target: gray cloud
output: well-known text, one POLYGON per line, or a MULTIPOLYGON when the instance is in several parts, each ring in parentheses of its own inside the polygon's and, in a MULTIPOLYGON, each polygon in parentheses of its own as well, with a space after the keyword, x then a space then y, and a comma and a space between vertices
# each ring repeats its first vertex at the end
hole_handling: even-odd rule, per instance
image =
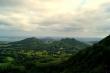
POLYGON ((25 1, 23 0, 0 0, 0 7, 14 7, 19 6, 23 4, 24 4, 25 1))
MULTIPOLYGON (((87 2, 83 4, 85 6, 78 6, 78 9, 74 8, 75 7, 74 5, 72 9, 72 5, 66 5, 66 3, 68 4, 74 1, 71 0, 70 2, 66 0, 64 0, 60 0, 61 4, 60 6, 59 0, 45 0, 45 2, 40 0, 31 0, 27 1, 23 0, 0 0, 0 30, 2 34, 0 35, 9 35, 9 33, 14 33, 18 32, 22 33, 22 35, 30 34, 33 35, 40 35, 44 36, 44 35, 48 36, 53 36, 57 35, 62 36, 83 36, 81 37, 90 36, 95 36, 99 35, 100 36, 104 36, 110 32, 110 12, 109 14, 110 8, 110 3, 106 3, 105 1, 100 4, 99 5, 99 1, 93 0, 94 1, 96 1, 97 5, 97 9, 91 8, 93 6, 87 2), (90 9, 85 7, 89 7, 90 5, 90 9), (63 1, 64 1, 64 5, 63 2, 63 1), (86 4, 87 3, 89 4, 86 4), (50 5, 52 6, 49 6, 50 5), (82 8, 79 8, 80 7, 82 8)), ((15 34, 10 34, 13 35, 15 34)), ((78 4, 80 4, 79 2, 78 4)), ((77 5, 76 6, 77 8, 77 5)))

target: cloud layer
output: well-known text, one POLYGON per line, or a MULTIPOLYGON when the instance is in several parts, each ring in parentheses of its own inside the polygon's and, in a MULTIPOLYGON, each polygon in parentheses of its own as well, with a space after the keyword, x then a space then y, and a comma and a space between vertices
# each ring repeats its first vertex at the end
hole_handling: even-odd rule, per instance
POLYGON ((0 0, 0 35, 3 36, 16 36, 14 35, 21 36, 29 35, 36 36, 58 36, 75 37, 79 36, 82 37, 86 37, 101 36, 105 36, 109 34, 110 30, 110 0, 70 0, 26 0, 0 0))

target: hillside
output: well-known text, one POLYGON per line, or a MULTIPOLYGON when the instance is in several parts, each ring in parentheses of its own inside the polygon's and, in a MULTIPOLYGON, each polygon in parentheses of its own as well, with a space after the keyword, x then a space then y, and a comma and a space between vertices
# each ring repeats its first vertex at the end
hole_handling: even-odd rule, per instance
MULTIPOLYGON (((110 71, 110 59, 109 61, 110 55, 110 44, 109 46, 110 40, 110 36, 108 36, 99 42, 90 47, 84 49, 80 49, 80 51, 75 54, 74 54, 71 56, 66 53, 57 54, 59 53, 55 54, 54 53, 50 54, 46 51, 41 51, 23 50, 8 49, 2 50, 1 48, 0 53, 0 59, 1 57, 0 64, 0 72, 3 73, 109 73, 110 71)), ((65 43, 66 47, 67 47, 68 44, 69 46, 74 45, 73 41, 78 41, 74 39, 62 39, 58 41, 54 41, 50 43, 47 43, 52 45, 50 46, 55 46, 55 48, 59 48, 59 46, 64 48, 65 46, 62 46, 62 44, 64 45, 65 43), (54 43, 53 45, 51 44, 54 43)), ((82 42, 77 42, 78 44, 82 42)), ((28 40, 26 39, 25 39, 26 41, 28 40)), ((24 41, 23 39, 22 42, 24 41)), ((62 50, 64 49, 59 49, 62 50)), ((21 42, 20 40, 19 42, 21 42)), ((18 42, 17 43, 18 45, 18 42)))
MULTIPOLYGON (((23 40, 9 43, 11 46, 11 48, 23 49, 41 49, 41 47, 44 46, 44 42, 41 40, 33 37, 31 38, 27 38, 23 40), (37 47, 38 47, 39 48, 37 48, 37 47)), ((45 47, 43 47, 43 48, 44 48, 45 47)))
MULTIPOLYGON (((39 39, 33 37, 31 38, 27 38, 23 40, 9 43, 1 44, 0 49, 0 73, 52 73, 54 69, 57 70, 59 70, 60 65, 58 64, 60 64, 64 61, 68 60, 69 57, 75 54, 80 50, 86 48, 84 47, 88 47, 89 46, 81 42, 74 39, 66 38, 67 39, 55 40, 49 40, 51 39, 47 40, 39 39)), ((55 71, 54 71, 55 73, 57 72, 55 71)))
POLYGON ((109 36, 105 38, 98 43, 94 45, 91 47, 87 48, 83 50, 82 50, 72 57, 67 61, 60 65, 61 67, 62 65, 61 69, 61 72, 55 72, 58 73, 106 73, 110 72, 110 59, 109 61, 110 55, 110 36, 109 36))
POLYGON ((81 49, 88 47, 89 45, 86 44, 76 40, 77 39, 64 38, 66 39, 56 40, 58 41, 54 40, 55 41, 51 40, 46 40, 38 39, 33 37, 31 38, 27 38, 23 40, 9 43, 9 45, 12 45, 9 47, 13 48, 22 49, 27 49, 42 50, 46 50, 50 52, 59 52, 57 51, 62 50, 69 53, 71 52, 72 53, 81 49))

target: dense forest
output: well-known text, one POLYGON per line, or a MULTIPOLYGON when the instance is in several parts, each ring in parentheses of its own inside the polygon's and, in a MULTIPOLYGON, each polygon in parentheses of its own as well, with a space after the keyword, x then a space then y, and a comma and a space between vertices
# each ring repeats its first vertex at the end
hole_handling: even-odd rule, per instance
POLYGON ((0 73, 106 73, 110 72, 110 59, 109 61, 110 53, 110 36, 107 36, 107 37, 97 43, 92 46, 90 46, 75 39, 65 38, 66 39, 56 40, 50 40, 46 41, 39 39, 33 38, 29 38, 19 41, 7 43, 1 43, 0 48, 0 73))
POLYGON ((49 40, 39 39, 33 37, 31 38, 26 38, 26 39, 14 42, 1 42, 0 45, 0 72, 3 73, 26 73, 24 72, 29 73, 49 73, 49 71, 53 69, 53 71, 56 66, 56 70, 55 71, 57 70, 57 66, 68 59, 70 57, 73 55, 75 55, 78 51, 87 47, 89 47, 90 46, 73 38, 67 38, 58 40, 54 40, 50 39, 49 40))

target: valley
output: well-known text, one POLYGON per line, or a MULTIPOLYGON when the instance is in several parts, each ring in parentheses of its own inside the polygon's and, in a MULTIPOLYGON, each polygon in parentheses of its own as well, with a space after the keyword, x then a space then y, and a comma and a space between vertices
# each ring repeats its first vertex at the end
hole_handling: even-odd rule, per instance
MULTIPOLYGON (((74 55, 82 49, 87 48, 85 47, 89 47, 89 45, 79 41, 73 38, 66 38, 58 40, 48 39, 47 40, 35 38, 36 37, 30 37, 32 38, 27 38, 19 41, 11 42, 1 42, 0 45, 0 72, 5 73, 19 73, 19 72, 21 73, 26 71, 28 73, 29 71, 29 73, 33 72, 31 73, 37 72, 41 73, 45 73, 48 71, 43 71, 41 70, 45 68, 43 67, 48 67, 46 68, 53 66, 51 67, 58 65, 63 62, 67 60, 73 55, 74 55), (28 72, 28 68, 30 69, 28 72), (42 69, 39 69, 40 68, 42 69)), ((46 70, 48 70, 47 68, 46 70)))

